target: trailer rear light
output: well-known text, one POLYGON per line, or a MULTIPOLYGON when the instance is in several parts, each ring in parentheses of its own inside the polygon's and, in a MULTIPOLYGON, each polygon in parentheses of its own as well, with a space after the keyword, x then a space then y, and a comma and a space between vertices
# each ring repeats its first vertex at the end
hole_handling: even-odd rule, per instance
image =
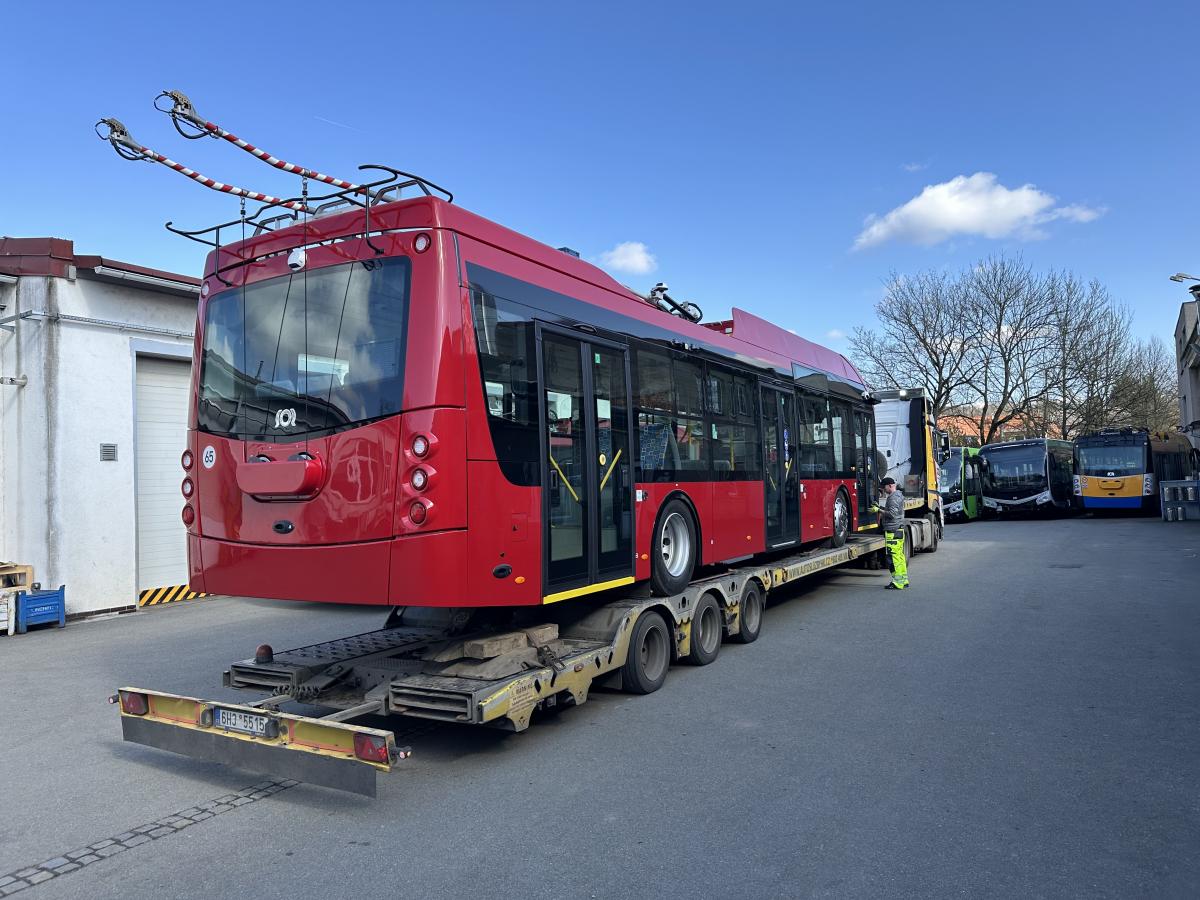
POLYGON ((147 695, 141 693, 125 691, 120 691, 119 694, 121 707, 123 712, 130 715, 140 716, 148 714, 148 699, 147 695))
POLYGON ((354 754, 358 759, 369 762, 389 763, 389 752, 386 738, 362 733, 354 733, 354 754))
POLYGON ((413 440, 411 447, 413 454, 419 458, 425 457, 429 449, 429 440, 423 435, 418 435, 413 440))
POLYGON ((428 234, 422 233, 416 236, 414 240, 414 248, 417 253, 422 253, 429 249, 431 245, 431 240, 428 234))
POLYGON ((425 505, 418 500, 410 506, 409 515, 410 520, 415 524, 420 525, 426 520, 427 514, 427 509, 425 505))
POLYGON ((410 480, 413 488, 419 491, 424 490, 428 482, 428 476, 424 469, 417 468, 411 473, 410 480))
POLYGON ((184 470, 188 471, 192 468, 194 460, 193 453, 189 450, 185 450, 181 457, 181 464, 184 470))
POLYGON ((195 513, 193 509, 190 505, 185 505, 182 511, 182 519, 185 525, 189 526, 192 525, 195 519, 195 513))
POLYGON ((190 477, 184 479, 181 485, 181 492, 185 498, 191 498, 194 492, 194 484, 190 477))

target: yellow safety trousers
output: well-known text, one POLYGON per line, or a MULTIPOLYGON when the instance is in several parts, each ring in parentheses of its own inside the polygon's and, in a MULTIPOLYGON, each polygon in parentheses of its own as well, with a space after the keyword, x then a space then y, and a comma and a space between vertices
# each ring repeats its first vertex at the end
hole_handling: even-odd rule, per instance
POLYGON ((885 533, 885 547, 887 552, 889 567, 892 573, 892 583, 898 588, 907 588, 909 584, 904 546, 904 532, 902 531, 885 533))

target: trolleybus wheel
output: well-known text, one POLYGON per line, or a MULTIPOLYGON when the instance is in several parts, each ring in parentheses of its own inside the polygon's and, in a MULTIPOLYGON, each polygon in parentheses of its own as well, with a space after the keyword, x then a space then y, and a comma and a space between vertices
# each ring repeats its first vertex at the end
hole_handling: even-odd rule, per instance
POLYGON ((844 491, 839 490, 835 496, 832 514, 832 536, 830 540, 830 547, 837 548, 843 546, 846 542, 850 525, 850 510, 848 498, 844 491))
POLYGON ((738 643, 747 644, 754 642, 760 634, 764 607, 762 593, 754 579, 748 579, 743 589, 740 602, 740 631, 732 639, 738 643))
POLYGON ((723 634, 722 618, 720 605, 715 597, 710 593, 704 595, 695 608, 692 620, 690 647, 687 660, 691 664, 701 666, 710 664, 716 659, 720 650, 723 634))
POLYGON ((656 595, 667 596, 681 593, 690 581, 696 564, 698 547, 697 530, 688 506, 683 500, 676 498, 669 501, 661 510, 655 529, 651 549, 652 587, 656 595))
POLYGON ((622 689, 628 693, 649 694, 659 689, 665 681, 671 659, 670 636, 667 626, 661 615, 656 612, 649 611, 642 614, 635 623, 630 639, 627 658, 622 668, 622 689))

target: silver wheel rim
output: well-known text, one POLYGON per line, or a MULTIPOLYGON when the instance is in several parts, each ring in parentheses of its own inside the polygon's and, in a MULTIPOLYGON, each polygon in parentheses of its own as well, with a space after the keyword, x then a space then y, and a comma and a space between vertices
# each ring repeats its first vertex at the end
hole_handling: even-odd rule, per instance
POLYGON ((751 592, 746 595, 743 605, 742 614, 743 621, 742 626, 743 632, 752 633, 757 632, 761 617, 761 604, 757 592, 751 592))
POLYGON ((678 577, 684 574, 691 557, 691 535, 683 515, 679 513, 671 513, 663 522, 660 539, 660 550, 665 569, 671 577, 678 577))
POLYGON ((714 651, 719 641, 720 633, 717 610, 712 604, 706 604, 701 612, 695 625, 698 629, 697 640, 702 652, 706 655, 714 651))
POLYGON ((651 681, 657 680, 665 668, 668 654, 664 635, 662 629, 651 627, 645 633, 638 649, 640 662, 643 675, 651 681))
POLYGON ((839 535, 844 534, 848 531, 849 523, 849 514, 848 507, 843 497, 840 494, 835 501, 834 518, 834 524, 835 534, 839 535))

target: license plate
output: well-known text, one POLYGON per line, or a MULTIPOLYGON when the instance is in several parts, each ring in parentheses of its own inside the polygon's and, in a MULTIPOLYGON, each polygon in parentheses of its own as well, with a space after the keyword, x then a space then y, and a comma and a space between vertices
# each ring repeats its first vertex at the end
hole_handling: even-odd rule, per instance
POLYGON ((248 735, 261 736, 265 734, 268 720, 267 716, 253 714, 241 711, 218 708, 214 710, 214 726, 248 735))

